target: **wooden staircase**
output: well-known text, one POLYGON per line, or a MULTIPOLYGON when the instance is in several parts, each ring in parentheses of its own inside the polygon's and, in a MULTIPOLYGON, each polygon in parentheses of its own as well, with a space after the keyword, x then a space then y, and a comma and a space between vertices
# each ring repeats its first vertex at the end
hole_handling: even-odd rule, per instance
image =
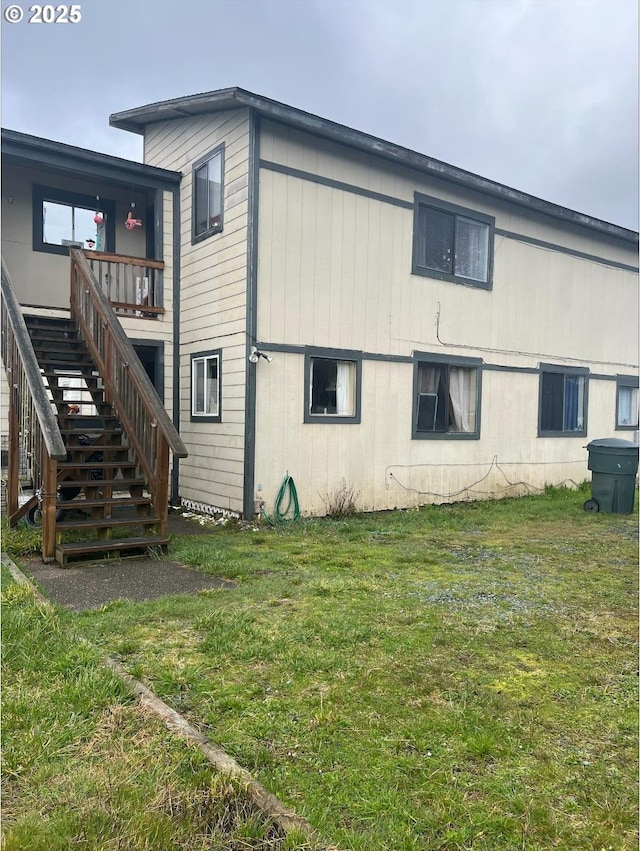
MULTIPOLYGON (((73 320, 24 316, 41 373, 55 406, 60 430, 67 453, 66 460, 57 464, 56 524, 56 560, 63 566, 75 558, 109 554, 137 553, 151 547, 165 549, 169 538, 157 535, 160 519, 148 494, 147 485, 134 451, 129 445, 112 403, 105 398, 105 390, 96 365, 73 320), (61 540, 80 536, 80 540, 61 540)), ((37 507, 30 514, 37 517, 37 507)))
POLYGON ((23 315, 3 259, 2 263, 2 357, 9 384, 8 424, 7 520, 13 527, 23 516, 41 517, 43 562, 58 561, 62 566, 79 559, 111 557, 163 550, 167 547, 170 456, 183 459, 188 453, 81 249, 71 249, 71 319, 23 315), (19 471, 24 458, 30 471, 34 495, 20 505, 19 471))

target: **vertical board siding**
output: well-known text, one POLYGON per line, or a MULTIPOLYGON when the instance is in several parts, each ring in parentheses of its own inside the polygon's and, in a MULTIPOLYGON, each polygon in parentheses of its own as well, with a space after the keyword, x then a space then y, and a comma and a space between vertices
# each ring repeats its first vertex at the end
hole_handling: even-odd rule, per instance
POLYGON ((182 172, 181 201, 181 335, 180 352, 181 434, 190 455, 180 463, 179 493, 181 498, 213 507, 240 512, 242 508, 244 459, 246 299, 247 283, 248 173, 249 123, 247 110, 234 110, 214 115, 160 123, 147 128, 145 150, 148 163, 182 172), (223 232, 191 245, 192 215, 192 167, 194 162, 211 151, 224 142, 224 181, 223 232), (191 357, 192 353, 222 349, 222 423, 199 423, 191 421, 191 357))
MULTIPOLYGON (((406 357, 417 351, 482 358, 488 364, 536 369, 541 361, 588 366, 593 373, 633 372, 637 357, 637 274, 496 235, 492 291, 412 275, 413 210, 296 177, 260 168, 258 286, 258 339, 266 343, 324 347, 406 357)), ((273 350, 273 362, 257 364, 257 442, 255 479, 269 511, 286 472, 296 481, 303 513, 324 513, 328 497, 343 481, 359 493, 358 508, 366 510, 533 492, 549 483, 580 482, 588 477, 586 445, 591 438, 615 435, 616 382, 592 379, 589 384, 588 437, 538 438, 538 373, 487 370, 482 372, 481 431, 479 440, 412 440, 414 364, 366 359, 362 363, 361 424, 304 423, 304 355, 273 350)), ((261 139, 261 158, 412 202, 415 190, 494 216, 498 227, 634 266, 637 258, 624 244, 525 211, 319 139, 265 122, 261 139)))

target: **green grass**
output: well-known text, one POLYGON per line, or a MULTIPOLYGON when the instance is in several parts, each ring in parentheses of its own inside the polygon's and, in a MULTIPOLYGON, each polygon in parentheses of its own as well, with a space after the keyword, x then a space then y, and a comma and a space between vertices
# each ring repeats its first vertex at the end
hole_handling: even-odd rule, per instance
POLYGON ((2 626, 3 724, 3 764, 2 768, 3 850, 62 851, 72 848, 102 851, 118 848, 128 851, 170 849, 288 850, 303 846, 287 838, 248 804, 241 788, 213 772, 200 753, 168 733, 160 723, 131 701, 118 680, 100 664, 98 654, 75 639, 68 616, 39 603, 29 588, 14 583, 3 568, 2 626))
POLYGON ((77 626, 105 649, 115 650, 130 669, 184 715, 206 726, 208 735, 342 849, 419 849, 635 849, 637 845, 637 518, 583 513, 584 492, 552 491, 538 497, 358 516, 342 520, 308 520, 272 531, 219 530, 208 537, 183 538, 172 544, 172 555, 209 573, 238 580, 237 588, 140 604, 120 602, 77 617, 77 626))

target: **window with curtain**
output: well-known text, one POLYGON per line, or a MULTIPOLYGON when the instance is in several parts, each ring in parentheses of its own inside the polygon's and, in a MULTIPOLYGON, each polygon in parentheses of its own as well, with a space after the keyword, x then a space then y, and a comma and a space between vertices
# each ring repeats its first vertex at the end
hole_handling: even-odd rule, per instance
POLYGON ((223 217, 223 177, 224 147, 221 146, 194 164, 193 171, 193 229, 192 242, 197 242, 211 235, 222 231, 223 217))
POLYGON ((587 370, 558 367, 550 365, 541 365, 540 379, 539 436, 586 436, 587 397, 587 370))
POLYGON ((430 362, 426 360, 416 363, 415 389, 414 437, 445 436, 456 436, 477 437, 479 433, 478 413, 479 395, 478 366, 443 362, 430 362))
POLYGON ((622 430, 627 429, 634 430, 638 429, 639 423, 639 394, 638 387, 639 381, 637 376, 617 376, 616 424, 616 429, 622 430))
MULTIPOLYGON (((307 385, 305 407, 305 422, 359 422, 359 390, 361 363, 359 359, 349 359, 337 357, 323 356, 319 353, 307 355, 305 368, 307 385)), ((330 350, 326 350, 327 356, 330 350)))
POLYGON ((191 359, 191 420, 221 421, 220 388, 221 388, 220 371, 221 351, 193 355, 191 359))
POLYGON ((436 199, 416 193, 414 211, 414 226, 413 273, 486 289, 490 289, 492 284, 492 252, 494 217, 479 213, 436 199))

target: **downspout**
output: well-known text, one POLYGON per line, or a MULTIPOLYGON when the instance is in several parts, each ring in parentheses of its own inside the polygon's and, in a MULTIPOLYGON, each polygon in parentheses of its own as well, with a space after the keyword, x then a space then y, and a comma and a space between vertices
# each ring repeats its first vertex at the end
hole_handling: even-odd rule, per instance
POLYGON ((245 389, 245 428, 244 451, 243 500, 243 517, 250 521, 254 514, 255 463, 256 441, 256 364, 249 361, 252 346, 257 338, 257 270, 258 248, 258 219, 260 120, 253 108, 249 111, 249 160, 248 183, 247 272, 246 337, 245 366, 246 370, 245 389))
MULTIPOLYGON (((173 234, 173 343, 173 355, 172 417, 175 428, 180 434, 180 323, 181 244, 180 197, 180 185, 172 190, 173 234)), ((179 505, 179 459, 173 457, 170 493, 170 505, 179 505)))

